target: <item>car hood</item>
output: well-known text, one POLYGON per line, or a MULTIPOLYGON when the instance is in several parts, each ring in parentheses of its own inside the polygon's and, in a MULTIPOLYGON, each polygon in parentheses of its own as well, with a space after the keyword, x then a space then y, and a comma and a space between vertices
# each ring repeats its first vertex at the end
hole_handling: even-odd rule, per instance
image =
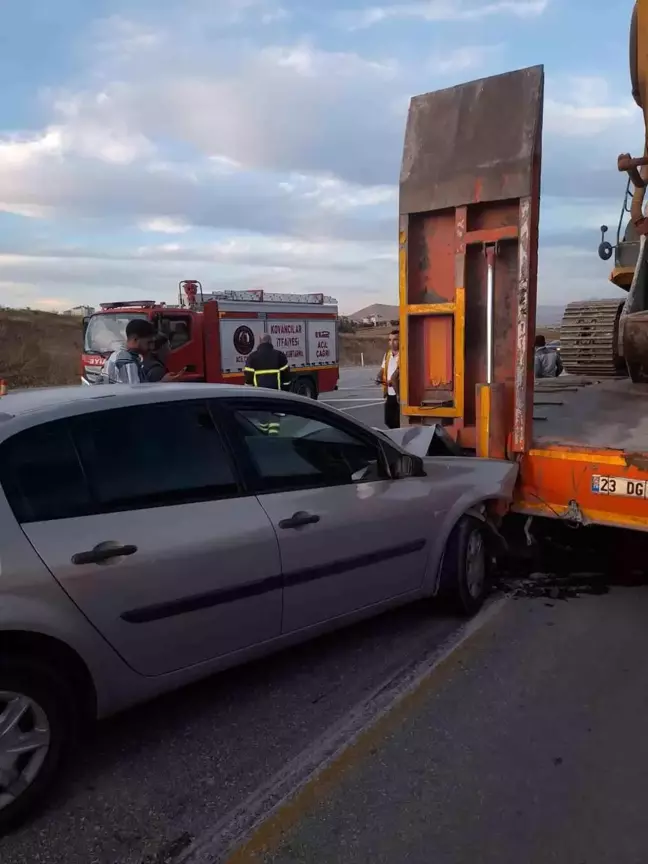
POLYGON ((420 425, 388 430, 380 430, 402 448, 413 455, 423 458, 427 456, 437 428, 436 425, 428 426, 424 426, 420 425))
POLYGON ((478 458, 474 456, 457 455, 460 451, 439 426, 414 426, 383 432, 393 441, 408 452, 423 459, 426 470, 433 482, 437 482, 444 472, 450 472, 457 480, 470 474, 472 486, 479 491, 478 498, 500 497, 511 501, 520 466, 515 462, 499 459, 478 458), (440 429, 441 441, 436 442, 436 453, 429 451, 435 449, 434 437, 440 429))

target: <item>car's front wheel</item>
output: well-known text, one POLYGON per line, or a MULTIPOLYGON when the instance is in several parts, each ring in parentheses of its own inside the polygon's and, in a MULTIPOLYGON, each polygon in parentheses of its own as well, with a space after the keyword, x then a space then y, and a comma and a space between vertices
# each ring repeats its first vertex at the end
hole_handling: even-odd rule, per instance
POLYGON ((482 606, 488 591, 488 561, 483 524, 476 518, 464 515, 454 527, 447 541, 441 566, 440 579, 440 595, 449 601, 454 610, 466 616, 474 615, 482 606))
POLYGON ((40 804, 60 774, 67 748, 74 739, 76 726, 76 716, 73 694, 66 683, 49 664, 32 659, 16 657, 0 659, 0 835, 14 828, 40 804))

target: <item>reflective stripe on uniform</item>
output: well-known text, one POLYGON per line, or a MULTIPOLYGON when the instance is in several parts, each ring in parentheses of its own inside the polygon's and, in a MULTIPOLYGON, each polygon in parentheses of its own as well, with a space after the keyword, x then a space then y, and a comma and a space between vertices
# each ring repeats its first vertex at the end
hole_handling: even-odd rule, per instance
POLYGON ((259 423, 258 427, 264 434, 271 435, 278 435, 280 431, 280 425, 279 421, 270 421, 266 423, 259 423))
POLYGON ((275 375, 277 379, 277 386, 279 390, 281 387, 281 373, 290 367, 286 366, 281 369, 273 369, 261 370, 247 369, 243 371, 249 371, 253 373, 253 377, 254 387, 258 386, 258 376, 265 375, 275 375))

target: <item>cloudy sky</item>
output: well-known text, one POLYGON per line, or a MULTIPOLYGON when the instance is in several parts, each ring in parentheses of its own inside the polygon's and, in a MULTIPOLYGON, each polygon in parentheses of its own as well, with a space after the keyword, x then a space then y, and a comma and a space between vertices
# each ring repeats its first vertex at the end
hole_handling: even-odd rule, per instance
POLYGON ((206 288, 259 287, 291 291, 319 290, 336 295, 346 313, 373 302, 396 302, 396 187, 409 96, 534 63, 545 63, 546 78, 540 303, 615 294, 606 281, 608 267, 595 256, 600 223, 617 224, 625 182, 616 170, 617 154, 642 148, 642 119, 630 96, 627 66, 627 37, 632 0, 384 0, 266 0, 11 0, 2 4, 0 135, 0 304, 58 309, 83 302, 144 297, 172 300, 179 279, 198 277, 206 288))

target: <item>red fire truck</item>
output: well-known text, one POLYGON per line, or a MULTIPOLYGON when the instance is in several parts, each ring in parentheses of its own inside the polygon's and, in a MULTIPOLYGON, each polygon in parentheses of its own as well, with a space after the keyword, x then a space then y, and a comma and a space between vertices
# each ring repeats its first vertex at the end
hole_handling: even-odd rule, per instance
POLYGON ((204 295, 200 283, 194 280, 180 282, 178 304, 173 306, 153 301, 121 301, 101 304, 100 311, 84 319, 84 345, 81 374, 84 384, 97 383, 102 365, 111 352, 125 343, 125 327, 132 318, 148 319, 169 338, 171 351, 167 365, 171 372, 183 371, 182 380, 199 382, 243 384, 243 371, 248 355, 254 350, 263 334, 270 333, 275 347, 285 353, 293 373, 293 391, 315 399, 319 393, 336 389, 339 376, 337 318, 338 313, 337 300, 322 294, 279 294, 261 290, 225 291, 204 295))

